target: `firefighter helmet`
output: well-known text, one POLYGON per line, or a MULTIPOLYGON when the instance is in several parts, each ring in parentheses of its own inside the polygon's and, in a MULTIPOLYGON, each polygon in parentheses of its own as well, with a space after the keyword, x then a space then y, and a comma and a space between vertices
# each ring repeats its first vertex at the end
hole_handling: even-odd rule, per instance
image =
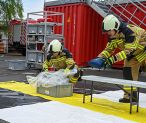
POLYGON ((48 47, 48 52, 58 52, 62 51, 62 45, 60 41, 56 39, 55 39, 51 41, 48 47))
POLYGON ((113 15, 107 15, 104 19, 102 23, 102 30, 104 31, 117 30, 115 31, 119 30, 120 24, 120 22, 118 18, 113 15))

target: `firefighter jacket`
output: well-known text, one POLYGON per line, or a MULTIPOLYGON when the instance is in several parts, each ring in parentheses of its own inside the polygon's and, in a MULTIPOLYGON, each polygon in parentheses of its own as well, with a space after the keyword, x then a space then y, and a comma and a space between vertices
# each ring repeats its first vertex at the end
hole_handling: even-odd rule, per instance
POLYGON ((141 62, 146 59, 146 47, 145 49, 146 43, 146 32, 145 30, 141 28, 130 24, 128 26, 126 23, 122 23, 120 26, 119 31, 114 37, 115 38, 109 39, 109 40, 106 47, 101 53, 100 55, 105 58, 112 58, 113 60, 112 62, 114 63, 125 59, 130 60, 131 58, 135 58, 139 61, 137 62, 141 62), (120 49, 121 51, 114 55, 112 55, 112 54, 116 48, 120 49))
POLYGON ((59 53, 59 55, 55 57, 52 56, 54 55, 50 54, 48 55, 46 60, 44 61, 43 66, 43 70, 48 71, 48 68, 53 66, 55 69, 55 70, 64 69, 69 68, 67 69, 74 68, 75 65, 75 61, 73 59, 71 54, 67 49, 63 49, 63 51, 59 53))

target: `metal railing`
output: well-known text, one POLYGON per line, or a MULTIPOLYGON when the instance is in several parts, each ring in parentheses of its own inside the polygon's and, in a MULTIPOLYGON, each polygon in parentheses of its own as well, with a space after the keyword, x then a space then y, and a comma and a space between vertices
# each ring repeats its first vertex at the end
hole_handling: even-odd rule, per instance
POLYGON ((142 26, 146 27, 146 24, 143 22, 146 20, 146 16, 145 16, 141 19, 136 15, 137 11, 139 11, 145 15, 146 15, 146 10, 145 12, 146 7, 141 1, 143 0, 124 0, 126 1, 122 0, 86 0, 86 3, 90 6, 97 12, 102 16, 104 17, 109 14, 118 13, 116 16, 118 16, 118 17, 123 19, 124 17, 125 19, 125 21, 132 23, 138 26, 142 26), (133 5, 134 8, 135 6, 135 10, 132 12, 128 11, 127 8, 127 7, 129 4, 133 5), (137 21, 137 23, 134 21, 133 20, 133 19, 137 21), (118 9, 119 7, 120 9, 120 10, 118 9))

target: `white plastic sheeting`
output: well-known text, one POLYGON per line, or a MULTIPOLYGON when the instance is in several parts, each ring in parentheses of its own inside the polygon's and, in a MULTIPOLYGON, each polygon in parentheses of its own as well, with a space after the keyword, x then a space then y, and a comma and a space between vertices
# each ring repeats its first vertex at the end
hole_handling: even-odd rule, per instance
POLYGON ((65 84, 69 82, 69 80, 68 76, 73 75, 78 71, 75 69, 72 70, 67 72, 64 72, 64 69, 61 69, 61 70, 54 72, 42 72, 35 77, 31 76, 26 76, 27 80, 29 84, 35 87, 43 86, 44 87, 59 85, 65 84))
POLYGON ((115 116, 99 113, 82 108, 78 107, 72 106, 58 102, 52 101, 50 102, 41 103, 30 105, 19 106, 11 108, 0 109, 0 119, 6 120, 7 121, 11 123, 119 123, 117 122, 126 123, 137 123, 135 122, 134 122, 120 118, 115 116))
MULTIPOLYGON (((104 93, 98 94, 94 94, 93 97, 98 98, 105 99, 115 102, 119 102, 119 98, 123 98, 123 96, 124 92, 121 90, 117 90, 119 91, 108 91, 104 93)), ((140 93, 139 96, 139 106, 143 108, 146 108, 146 94, 142 93, 140 93)))

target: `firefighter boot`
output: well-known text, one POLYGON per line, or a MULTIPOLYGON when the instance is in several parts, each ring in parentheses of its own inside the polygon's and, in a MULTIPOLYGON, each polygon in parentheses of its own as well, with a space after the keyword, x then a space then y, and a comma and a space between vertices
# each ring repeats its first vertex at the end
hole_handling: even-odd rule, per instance
POLYGON ((123 99, 122 97, 121 99, 120 97, 119 102, 124 103, 129 103, 130 101, 128 93, 124 93, 123 99))
MULTIPOLYGON (((130 100, 129 95, 125 93, 123 98, 119 99, 119 102, 124 103, 130 103, 130 100)), ((137 91, 134 91, 133 94, 132 102, 137 102, 137 91)))

